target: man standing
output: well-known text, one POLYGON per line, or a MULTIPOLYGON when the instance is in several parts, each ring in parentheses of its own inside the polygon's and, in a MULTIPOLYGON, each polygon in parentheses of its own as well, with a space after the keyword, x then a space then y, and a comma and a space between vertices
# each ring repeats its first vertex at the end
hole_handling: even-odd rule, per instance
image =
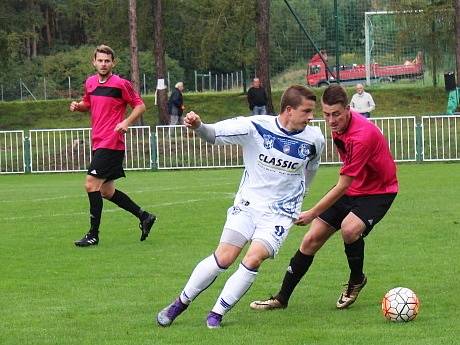
POLYGON ((398 184, 396 174, 396 167, 385 138, 379 128, 356 112, 350 110, 345 90, 340 86, 334 85, 327 88, 322 97, 322 107, 324 118, 331 131, 334 142, 343 163, 337 184, 314 206, 301 214, 294 224, 303 225, 312 224, 302 241, 299 249, 291 259, 280 290, 276 296, 264 301, 255 301, 250 304, 251 308, 264 310, 282 308, 286 308, 291 294, 311 265, 316 253, 338 229, 341 233, 350 270, 348 283, 336 303, 337 309, 344 309, 354 303, 359 293, 368 280, 363 272, 364 258, 364 239, 378 222, 382 219, 390 207, 398 191, 398 184))
POLYGON ((90 111, 92 127, 92 159, 87 173, 85 185, 89 200, 90 212, 90 230, 83 238, 74 242, 76 246, 85 247, 99 244, 99 228, 103 204, 103 198, 107 199, 136 216, 140 222, 139 227, 141 231, 141 242, 146 239, 156 219, 155 215, 149 213, 143 210, 125 194, 119 190, 115 189, 115 180, 125 176, 122 165, 125 151, 125 140, 124 135, 127 131, 129 126, 134 123, 145 111, 145 106, 141 98, 134 90, 130 82, 112 73, 115 63, 114 51, 109 46, 101 45, 94 50, 93 63, 97 73, 86 80, 84 90, 84 96, 80 102, 73 101, 70 105, 70 112, 78 111, 83 112, 90 111), (132 109, 131 113, 125 120, 125 113, 128 103, 132 109))
POLYGON ((207 328, 219 328, 222 318, 240 299, 250 287, 255 279, 260 266, 265 259, 275 256, 287 236, 294 221, 298 217, 303 199, 317 170, 324 144, 324 138, 319 128, 306 125, 313 119, 316 97, 313 93, 302 86, 291 86, 284 93, 281 100, 281 114, 277 117, 264 115, 253 117, 240 117, 219 122, 212 125, 204 124, 198 115, 193 112, 187 113, 184 123, 201 137, 212 144, 240 144, 243 148, 245 167, 240 186, 233 205, 229 209, 219 244, 213 254, 204 259, 196 266, 183 290, 174 302, 158 313, 157 321, 160 326, 169 326, 189 305, 198 295, 212 284, 220 273, 224 272, 238 257, 246 243, 250 242, 247 252, 237 270, 227 281, 221 293, 207 318, 207 328))
POLYGON ((267 96, 265 90, 261 85, 259 78, 254 78, 252 87, 248 90, 247 97, 249 108, 252 112, 252 115, 267 115, 266 105, 267 107, 267 96))
POLYGON ((375 103, 370 93, 365 92, 362 84, 358 83, 356 86, 356 93, 352 97, 350 104, 351 108, 367 118, 370 118, 370 114, 375 108, 375 103))
POLYGON ((172 125, 181 124, 181 118, 183 114, 184 107, 183 98, 183 94, 184 86, 183 82, 179 82, 175 84, 175 88, 172 92, 168 101, 168 111, 171 117, 170 124, 172 125))

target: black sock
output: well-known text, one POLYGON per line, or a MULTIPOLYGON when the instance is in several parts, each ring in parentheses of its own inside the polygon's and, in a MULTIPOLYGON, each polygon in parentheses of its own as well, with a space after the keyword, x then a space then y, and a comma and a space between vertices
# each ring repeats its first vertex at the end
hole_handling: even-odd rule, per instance
POLYGON ((129 212, 135 216, 141 219, 142 219, 144 211, 141 210, 141 209, 129 196, 118 190, 115 190, 114 194, 113 195, 109 200, 114 203, 121 208, 129 212))
POLYGON ((349 282, 356 284, 361 283, 364 277, 363 269, 364 259, 364 241, 362 237, 350 244, 345 244, 345 252, 347 256, 348 264, 350 269, 350 273, 349 282))
POLYGON ((281 289, 276 297, 282 304, 287 305, 291 295, 297 285, 308 270, 313 261, 314 257, 313 255, 306 255, 302 253, 298 250, 295 254, 290 260, 290 264, 285 274, 282 285, 281 289))
POLYGON ((103 205, 103 200, 100 191, 96 191, 92 192, 87 192, 88 195, 90 207, 90 233, 96 235, 98 235, 101 216, 103 205))

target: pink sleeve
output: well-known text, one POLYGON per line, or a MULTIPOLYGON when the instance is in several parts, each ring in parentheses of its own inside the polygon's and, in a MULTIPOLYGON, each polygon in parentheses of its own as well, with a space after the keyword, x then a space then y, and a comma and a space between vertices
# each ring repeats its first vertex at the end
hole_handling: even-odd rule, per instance
POLYGON ((83 103, 89 108, 91 104, 89 92, 88 94, 87 89, 87 82, 85 82, 84 89, 84 93, 82 99, 83 103))
POLYGON ((123 80, 123 99, 133 108, 144 103, 142 99, 139 94, 135 91, 130 81, 126 80, 123 80))
POLYGON ((355 177, 359 174, 368 161, 370 157, 370 147, 366 143, 358 142, 351 142, 347 144, 346 151, 345 159, 341 168, 340 173, 341 175, 345 175, 355 177))

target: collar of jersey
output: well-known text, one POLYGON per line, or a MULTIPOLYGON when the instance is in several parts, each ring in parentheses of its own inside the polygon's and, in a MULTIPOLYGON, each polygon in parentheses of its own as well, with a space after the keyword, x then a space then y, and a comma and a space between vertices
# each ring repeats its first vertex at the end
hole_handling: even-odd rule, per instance
POLYGON ((289 136, 298 134, 302 132, 304 131, 302 130, 289 131, 282 127, 281 126, 278 121, 278 116, 275 120, 275 122, 278 128, 285 134, 289 136))

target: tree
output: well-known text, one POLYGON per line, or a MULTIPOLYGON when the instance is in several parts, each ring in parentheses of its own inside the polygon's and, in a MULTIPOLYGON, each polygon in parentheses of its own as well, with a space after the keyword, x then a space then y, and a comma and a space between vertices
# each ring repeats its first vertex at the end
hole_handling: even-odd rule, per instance
MULTIPOLYGON (((136 0, 129 0, 129 20, 130 42, 131 69, 131 80, 136 91, 140 93, 139 70, 138 52, 137 33, 137 12, 136 0)), ((144 124, 143 116, 141 116, 139 120, 139 124, 142 125, 144 124)))
POLYGON ((167 89, 165 85, 166 74, 165 49, 163 35, 163 21, 162 0, 153 0, 154 8, 153 6, 154 14, 154 51, 156 70, 156 75, 157 85, 156 96, 158 109, 159 123, 161 125, 166 125, 170 123, 170 115, 168 114, 167 103, 168 100, 167 89))
POLYGON ((274 111, 271 94, 270 72, 269 53, 269 33, 270 11, 270 0, 257 0, 256 21, 256 44, 258 55, 258 57, 256 65, 257 75, 265 89, 267 94, 267 112, 272 115, 274 111))

